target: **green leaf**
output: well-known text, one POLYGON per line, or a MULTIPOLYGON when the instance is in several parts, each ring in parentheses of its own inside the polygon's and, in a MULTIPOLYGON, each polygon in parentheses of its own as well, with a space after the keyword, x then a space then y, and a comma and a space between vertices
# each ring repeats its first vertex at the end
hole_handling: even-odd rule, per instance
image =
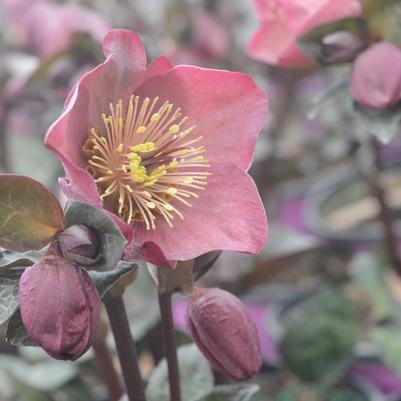
POLYGON ((12 345, 21 345, 30 346, 35 345, 27 332, 22 320, 19 308, 14 314, 9 321, 7 328, 6 335, 6 340, 12 345))
POLYGON ((401 355, 401 346, 400 337, 401 327, 398 325, 392 325, 390 326, 376 327, 372 334, 372 338, 379 348, 380 349, 381 357, 387 366, 394 370, 397 375, 401 377, 401 360, 399 356, 401 355))
POLYGON ((362 129, 375 136, 378 140, 384 144, 388 144, 393 139, 401 133, 401 104, 392 109, 383 111, 375 110, 366 108, 354 102, 354 111, 358 119, 358 121, 362 129))
POLYGON ((2 270, 5 270, 11 267, 17 266, 22 267, 27 267, 39 261, 43 253, 44 252, 32 252, 34 251, 24 253, 5 250, 0 252, 0 275, 2 270))
POLYGON ((288 330, 281 344, 282 356, 289 369, 306 381, 316 381, 328 385, 334 383, 342 374, 352 358, 352 348, 361 335, 361 325, 355 307, 351 301, 344 297, 340 291, 330 289, 321 292, 306 301, 298 307, 294 309, 288 319, 289 323, 288 330))
POLYGON ((387 285, 385 275, 387 270, 369 253, 359 253, 352 259, 352 278, 354 283, 366 293, 369 298, 373 314, 374 320, 379 321, 390 319, 396 316, 401 319, 401 314, 399 306, 393 297, 391 292, 387 285))
MULTIPOLYGON (((188 401, 195 401, 209 393, 213 388, 213 376, 211 368, 206 360, 194 344, 183 346, 178 348, 178 357, 180 368, 180 378, 182 399, 188 401)), ((153 371, 148 383, 146 390, 146 396, 149 401, 170 401, 167 366, 164 358, 153 371)))
POLYGON ((215 263, 219 257, 221 253, 221 251, 212 251, 197 257, 194 259, 193 270, 193 280, 196 281, 198 280, 204 275, 208 272, 215 263))
POLYGON ((297 40, 297 43, 302 52, 304 53, 313 60, 321 64, 327 64, 328 62, 324 53, 324 49, 322 43, 323 38, 333 33, 346 31, 362 41, 366 40, 368 36, 368 29, 366 23, 363 18, 354 17, 356 18, 349 18, 318 26, 307 33, 297 40))
POLYGON ((218 386, 214 388, 211 392, 204 396, 200 398, 196 399, 196 401, 251 401, 254 395, 259 392, 260 388, 259 384, 252 383, 250 384, 246 384, 224 385, 218 386))
POLYGON ((121 259, 124 251, 125 246, 127 241, 117 225, 107 214, 100 209, 85 203, 77 201, 68 201, 65 211, 65 223, 67 227, 81 224, 94 229, 98 237, 100 243, 99 250, 101 256, 95 264, 91 265, 91 269, 102 271, 107 271, 114 270, 121 259))
POLYGON ((0 246, 16 251, 22 252, 30 250, 39 250, 49 243, 56 234, 63 229, 64 225, 63 218, 63 212, 58 201, 53 194, 49 191, 40 183, 30 178, 16 175, 0 175, 0 246))
POLYGON ((24 268, 13 267, 8 269, 0 274, 0 325, 7 321, 16 311, 18 307, 19 303, 18 293, 19 285, 19 281, 21 276, 24 271, 24 268))
POLYGON ((94 282, 100 297, 102 299, 110 288, 117 284, 120 280, 124 280, 124 278, 131 274, 138 269, 138 265, 134 263, 130 262, 120 261, 118 264, 116 269, 110 271, 102 272, 92 270, 88 271, 90 276, 94 282))

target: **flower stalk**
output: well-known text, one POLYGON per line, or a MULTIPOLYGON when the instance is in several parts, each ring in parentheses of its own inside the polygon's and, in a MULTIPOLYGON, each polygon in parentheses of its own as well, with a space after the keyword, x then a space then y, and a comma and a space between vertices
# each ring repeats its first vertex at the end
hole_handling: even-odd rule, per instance
POLYGON ((93 345, 93 348, 97 364, 99 368, 102 380, 107 389, 110 401, 119 401, 123 394, 123 390, 120 381, 119 377, 115 368, 111 354, 109 350, 105 341, 107 334, 107 326, 105 322, 101 321, 100 328, 98 332, 97 337, 93 345))
POLYGON ((167 363, 169 380, 170 396, 171 401, 181 401, 180 377, 179 370, 176 339, 174 329, 174 325, 172 309, 172 294, 176 291, 180 291, 185 294, 191 292, 193 284, 192 274, 193 260, 184 262, 178 262, 176 269, 172 271, 160 268, 158 269, 159 293, 158 297, 161 316, 162 329, 164 342, 165 355, 167 363))
POLYGON ((108 296, 104 301, 114 337, 122 371, 125 383, 127 395, 129 401, 146 401, 143 382, 140 372, 137 353, 134 341, 130 329, 125 307, 122 296, 108 296))
POLYGON ((380 148, 379 144, 375 138, 371 137, 362 143, 360 159, 360 168, 365 179, 369 186, 371 192, 378 203, 379 207, 379 215, 378 217, 382 225, 384 234, 385 244, 391 264, 396 273, 401 276, 401 259, 398 251, 397 236, 395 231, 394 218, 391 208, 387 202, 385 190, 382 184, 381 172, 384 168, 384 164, 380 154, 380 148))
POLYGON ((180 381, 176 340, 174 330, 174 325, 172 311, 172 293, 163 293, 159 292, 159 303, 161 315, 163 337, 164 341, 165 355, 167 363, 169 380, 170 396, 171 401, 181 401, 181 396, 180 381))

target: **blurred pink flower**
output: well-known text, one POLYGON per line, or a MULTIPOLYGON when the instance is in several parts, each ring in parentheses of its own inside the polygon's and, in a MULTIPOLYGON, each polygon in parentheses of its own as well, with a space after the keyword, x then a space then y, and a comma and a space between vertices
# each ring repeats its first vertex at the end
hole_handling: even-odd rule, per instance
POLYGON ((246 74, 187 66, 173 67, 168 59, 160 56, 146 68, 146 58, 143 46, 136 34, 123 30, 113 30, 105 37, 103 45, 106 61, 82 77, 67 99, 63 114, 49 129, 44 142, 62 161, 67 177, 60 182, 67 197, 87 202, 110 211, 130 242, 126 258, 133 258, 135 253, 154 263, 160 263, 163 254, 167 260, 187 260, 212 250, 234 250, 252 253, 258 252, 266 241, 267 223, 264 209, 254 183, 246 172, 251 164, 257 139, 267 113, 267 97, 246 74))
POLYGON ((64 4, 56 4, 49 0, 0 0, 0 4, 3 4, 12 19, 18 26, 21 32, 23 42, 34 50, 39 56, 43 57, 48 56, 69 46, 74 33, 81 32, 90 34, 96 40, 101 41, 110 28, 106 22, 97 14, 92 10, 68 3, 64 4))
POLYGON ((254 0, 257 12, 259 16, 260 24, 258 31, 254 34, 248 46, 248 52, 250 56, 258 60, 274 65, 279 65, 285 67, 297 67, 310 65, 311 61, 299 50, 296 44, 296 39, 300 36, 319 25, 348 17, 357 16, 361 13, 361 3, 357 0, 263 0, 254 0))
POLYGON ((393 44, 385 42, 381 42, 373 45, 359 55, 354 64, 352 73, 350 90, 355 100, 363 105, 374 109, 383 110, 392 107, 401 100, 401 50, 393 44))
POLYGON ((198 52, 205 57, 217 60, 223 59, 226 57, 229 50, 229 38, 227 33, 219 22, 213 15, 200 11, 193 14, 192 18, 194 29, 194 45, 198 52))

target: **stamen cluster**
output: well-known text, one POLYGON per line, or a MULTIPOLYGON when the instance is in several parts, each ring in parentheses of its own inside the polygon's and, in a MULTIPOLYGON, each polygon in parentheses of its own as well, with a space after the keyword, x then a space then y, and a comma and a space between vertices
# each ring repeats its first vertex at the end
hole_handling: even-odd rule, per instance
POLYGON ((180 107, 174 110, 173 104, 167 101, 158 107, 159 97, 152 99, 147 97, 141 102, 139 96, 131 95, 126 111, 120 99, 116 105, 110 104, 110 115, 102 114, 103 130, 92 128, 83 150, 88 159, 87 170, 94 176, 100 195, 111 208, 126 222, 142 221, 148 230, 155 229, 157 217, 162 217, 172 228, 174 216, 185 217, 178 209, 180 203, 190 207, 193 206, 187 201, 189 197, 199 198, 198 192, 205 189, 207 176, 211 174, 204 170, 210 166, 202 154, 206 151, 205 146, 195 146, 204 138, 200 136, 193 139, 186 138, 196 129, 195 125, 184 128, 188 118, 182 115, 180 107))

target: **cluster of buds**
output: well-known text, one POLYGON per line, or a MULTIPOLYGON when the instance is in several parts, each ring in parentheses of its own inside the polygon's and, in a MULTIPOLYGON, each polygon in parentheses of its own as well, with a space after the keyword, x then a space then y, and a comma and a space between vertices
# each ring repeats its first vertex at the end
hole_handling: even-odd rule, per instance
POLYGON ((257 330, 254 323, 245 307, 238 298, 226 291, 216 288, 207 289, 203 288, 196 288, 188 298, 187 323, 190 333, 198 347, 214 368, 229 378, 240 381, 247 380, 259 371, 262 361, 259 339, 257 330))
POLYGON ((20 307, 22 319, 28 333, 34 342, 42 347, 48 354, 57 359, 70 360, 75 360, 85 353, 95 340, 100 318, 100 299, 94 283, 85 269, 72 263, 71 259, 76 261, 89 260, 96 258, 97 243, 95 238, 87 229, 80 226, 72 226, 60 235, 58 240, 54 240, 39 262, 26 269, 21 278, 19 290, 20 307))

